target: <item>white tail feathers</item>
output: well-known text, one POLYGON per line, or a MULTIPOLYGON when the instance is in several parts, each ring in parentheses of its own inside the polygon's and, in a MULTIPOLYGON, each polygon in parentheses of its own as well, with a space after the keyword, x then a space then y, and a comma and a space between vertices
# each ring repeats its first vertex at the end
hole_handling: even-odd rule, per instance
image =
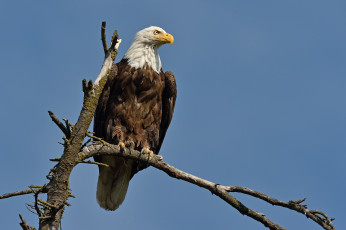
POLYGON ((106 164, 111 167, 107 167, 101 166, 99 169, 99 175, 97 187, 97 201, 101 207, 107 210, 115 210, 121 205, 125 198, 131 176, 133 161, 127 159, 115 157, 107 156, 103 156, 101 162, 106 164))

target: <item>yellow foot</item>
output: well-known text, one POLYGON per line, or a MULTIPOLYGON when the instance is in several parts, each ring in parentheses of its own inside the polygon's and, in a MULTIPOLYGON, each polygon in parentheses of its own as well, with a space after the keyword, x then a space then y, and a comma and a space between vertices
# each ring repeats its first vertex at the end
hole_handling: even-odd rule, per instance
POLYGON ((134 149, 135 145, 136 144, 132 141, 130 140, 126 140, 128 141, 125 141, 125 145, 127 148, 134 149))
POLYGON ((160 155, 157 155, 152 152, 154 151, 152 151, 148 148, 144 147, 141 151, 141 154, 149 154, 150 158, 154 157, 155 158, 158 160, 162 160, 164 158, 160 155))
POLYGON ((153 155, 154 154, 153 151, 152 151, 148 148, 144 147, 143 149, 142 147, 141 154, 146 154, 153 155))
POLYGON ((119 140, 118 146, 119 146, 121 151, 123 151, 125 147, 125 143, 120 141, 119 140))

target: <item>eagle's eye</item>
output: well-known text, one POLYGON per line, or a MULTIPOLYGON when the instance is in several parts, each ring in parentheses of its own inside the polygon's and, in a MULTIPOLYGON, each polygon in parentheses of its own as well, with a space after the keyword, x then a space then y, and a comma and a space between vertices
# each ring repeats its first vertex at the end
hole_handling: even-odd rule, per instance
POLYGON ((160 34, 161 32, 159 30, 155 30, 154 33, 156 35, 160 34))

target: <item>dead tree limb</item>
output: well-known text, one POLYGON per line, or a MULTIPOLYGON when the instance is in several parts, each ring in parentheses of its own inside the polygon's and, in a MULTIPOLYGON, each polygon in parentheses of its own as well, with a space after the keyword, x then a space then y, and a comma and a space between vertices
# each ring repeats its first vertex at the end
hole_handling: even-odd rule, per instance
POLYGON ((19 214, 19 216, 21 220, 20 226, 21 226, 23 230, 36 230, 36 229, 28 225, 24 218, 23 219, 22 215, 19 214))
POLYGON ((3 199, 12 197, 22 195, 31 194, 36 193, 34 192, 39 190, 37 189, 27 189, 29 190, 24 190, 10 193, 4 194, 0 196, 0 199, 3 199))
POLYGON ((234 192, 246 194, 251 196, 256 197, 276 206, 279 206, 291 209, 303 214, 307 217, 313 220, 324 228, 327 229, 334 229, 331 219, 324 213, 316 210, 311 210, 307 209, 307 205, 303 205, 300 203, 302 203, 307 199, 305 198, 298 200, 291 200, 288 202, 284 202, 271 197, 267 195, 251 189, 238 186, 223 186, 223 190, 224 189, 229 192, 234 192))
POLYGON ((10 198, 11 197, 23 195, 29 194, 42 193, 46 193, 47 191, 45 187, 46 186, 42 186, 30 185, 29 187, 30 189, 19 191, 14 192, 1 195, 0 194, 0 199, 10 198))
POLYGON ((108 50, 108 46, 106 40, 106 22, 104 21, 102 22, 101 31, 101 38, 104 51, 105 55, 107 55, 108 50))
POLYGON ((64 134, 65 134, 66 138, 70 138, 70 131, 67 126, 66 128, 64 125, 52 111, 48 111, 49 115, 54 123, 59 127, 64 134))
MULTIPOLYGON (((111 45, 107 52, 102 68, 94 84, 90 81, 83 80, 83 89, 84 95, 83 106, 76 124, 74 125, 70 136, 65 139, 64 152, 58 162, 51 171, 50 176, 50 181, 47 185, 47 203, 51 205, 51 207, 44 207, 44 216, 50 218, 40 218, 39 225, 39 230, 58 229, 63 213, 66 202, 68 198, 69 184, 69 177, 74 167, 79 163, 78 158, 78 154, 91 122, 98 102, 99 97, 108 78, 109 73, 117 54, 118 43, 117 47, 118 39, 117 31, 115 31, 112 38, 111 45)), ((104 36, 105 23, 103 23, 101 29, 104 36)), ((66 130, 62 129, 65 134, 67 134, 66 130)), ((57 126, 61 128, 61 124, 57 126)))
POLYGON ((236 186, 223 186, 195 176, 180 170, 168 164, 159 158, 157 157, 150 157, 149 155, 143 154, 136 150, 128 149, 121 150, 119 146, 108 144, 95 144, 84 147, 82 152, 79 154, 80 160, 84 160, 90 157, 98 155, 109 155, 120 156, 125 158, 129 158, 145 162, 154 167, 165 172, 170 176, 174 178, 183 180, 208 190, 222 199, 240 212, 241 214, 246 215, 262 223, 262 224, 270 229, 284 229, 284 228, 273 222, 263 214, 255 211, 247 207, 240 202, 233 196, 228 193, 232 192, 243 193, 263 200, 273 205, 287 208, 303 214, 314 221, 325 229, 329 230, 333 230, 335 229, 330 218, 325 213, 314 210, 309 210, 306 205, 300 204, 306 200, 304 199, 293 201, 285 202, 271 197, 267 195, 247 188, 236 186))

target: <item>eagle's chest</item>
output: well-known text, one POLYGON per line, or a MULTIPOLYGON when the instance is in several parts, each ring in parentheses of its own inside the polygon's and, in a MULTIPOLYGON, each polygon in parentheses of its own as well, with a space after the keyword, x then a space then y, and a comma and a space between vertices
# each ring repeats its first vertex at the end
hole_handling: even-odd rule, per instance
POLYGON ((162 96, 165 85, 164 73, 159 74, 153 71, 143 70, 120 74, 115 84, 115 94, 109 96, 114 97, 112 106, 111 107, 113 116, 110 121, 111 125, 110 126, 109 133, 111 133, 112 138, 116 137, 119 140, 124 140, 128 138, 134 141, 139 146, 157 146, 159 141, 159 130, 162 119, 162 96))
POLYGON ((121 89, 118 96, 121 102, 126 104, 136 110, 141 108, 142 106, 146 106, 151 108, 156 105, 161 103, 162 97, 162 93, 165 87, 164 76, 153 71, 147 71, 143 70, 141 71, 135 71, 131 74, 125 78, 123 80, 120 84, 121 89))

